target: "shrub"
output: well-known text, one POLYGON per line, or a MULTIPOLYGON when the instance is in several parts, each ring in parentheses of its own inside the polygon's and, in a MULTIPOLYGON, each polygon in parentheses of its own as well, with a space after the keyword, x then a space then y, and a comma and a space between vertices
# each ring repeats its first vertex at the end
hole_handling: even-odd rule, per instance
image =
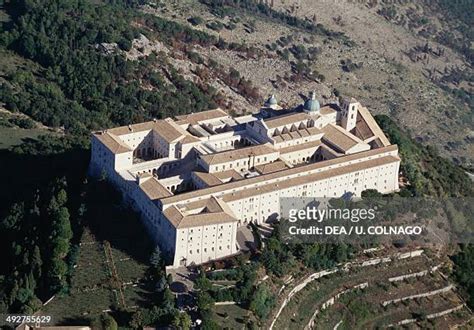
POLYGON ((204 21, 201 17, 197 16, 193 16, 188 19, 188 22, 192 24, 194 26, 196 26, 202 24, 204 21))
POLYGON ((118 43, 119 48, 124 51, 128 51, 131 50, 132 46, 132 41, 124 38, 123 38, 119 40, 118 43))

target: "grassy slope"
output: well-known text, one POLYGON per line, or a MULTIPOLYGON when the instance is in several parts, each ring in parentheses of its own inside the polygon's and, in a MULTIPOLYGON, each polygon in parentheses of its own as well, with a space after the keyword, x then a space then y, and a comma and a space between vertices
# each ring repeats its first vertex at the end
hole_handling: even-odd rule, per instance
POLYGON ((48 134, 47 130, 39 128, 32 129, 10 128, 4 127, 0 127, 0 149, 9 149, 10 147, 17 146, 24 142, 27 139, 35 139, 41 135, 48 134))

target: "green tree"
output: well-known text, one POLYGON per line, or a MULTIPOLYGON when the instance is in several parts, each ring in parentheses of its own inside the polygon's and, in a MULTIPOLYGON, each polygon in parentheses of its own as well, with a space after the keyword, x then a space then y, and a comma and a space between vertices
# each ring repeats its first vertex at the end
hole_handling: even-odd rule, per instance
POLYGON ((197 297, 197 306, 201 313, 202 312, 210 311, 214 306, 215 301, 213 299, 210 294, 204 291, 199 291, 197 297))
POLYGON ((101 322, 104 330, 117 330, 118 328, 117 322, 115 320, 110 314, 103 314, 101 317, 101 322))
POLYGON ((161 270, 162 266, 163 266, 163 262, 161 254, 161 250, 160 250, 159 246, 156 246, 150 258, 150 263, 155 270, 161 270))
POLYGON ((185 312, 181 312, 176 314, 174 319, 173 320, 172 325, 179 329, 187 330, 191 328, 192 321, 190 315, 185 312))
POLYGON ((261 319, 265 319, 268 315, 275 302, 275 299, 273 294, 268 288, 265 284, 262 284, 257 287, 251 299, 249 308, 261 319))

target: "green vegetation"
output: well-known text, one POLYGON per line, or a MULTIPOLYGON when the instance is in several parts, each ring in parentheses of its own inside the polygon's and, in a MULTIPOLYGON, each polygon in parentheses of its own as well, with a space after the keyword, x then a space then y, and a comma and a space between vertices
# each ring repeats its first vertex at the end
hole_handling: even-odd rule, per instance
MULTIPOLYGON (((425 147, 411 140, 408 134, 403 132, 386 116, 376 116, 376 120, 389 137, 392 142, 398 145, 402 161, 401 166, 402 172, 407 178, 410 184, 405 191, 412 195, 419 196, 425 195, 439 197, 472 197, 474 193, 474 186, 472 181, 462 168, 455 165, 450 161, 440 156, 434 148, 429 146, 425 147)), ((468 297, 469 306, 474 306, 474 282, 471 277, 474 269, 474 246, 471 244, 461 245, 460 253, 453 257, 455 263, 454 278, 462 287, 468 297)), ((467 210, 453 205, 457 200, 446 201, 445 210, 449 221, 455 226, 454 230, 464 228, 467 220, 472 219, 472 208, 467 210)), ((471 221, 466 223, 471 226, 471 221)))
POLYGON ((199 111, 213 106, 212 96, 215 92, 208 86, 197 86, 181 77, 175 70, 169 67, 172 86, 164 85, 164 78, 155 72, 151 75, 150 65, 160 55, 155 55, 145 60, 127 61, 118 49, 113 55, 103 55, 96 47, 103 43, 117 43, 122 50, 130 49, 132 39, 151 32, 141 28, 134 28, 132 22, 141 19, 165 43, 198 43, 205 46, 217 40, 206 34, 157 17, 144 15, 124 4, 100 4, 85 0, 78 1, 63 0, 39 2, 20 1, 15 5, 7 3, 5 7, 13 20, 5 25, 4 31, 0 36, 0 45, 40 65, 39 75, 33 75, 28 68, 19 68, 6 76, 8 83, 1 86, 0 95, 9 110, 22 112, 49 126, 64 126, 68 132, 86 135, 89 129, 96 129, 118 124, 127 124, 155 117, 159 118, 191 110, 199 111), (151 91, 142 88, 138 81, 148 82, 155 88, 151 91))
POLYGON ((274 229, 271 237, 265 242, 265 247, 260 257, 260 260, 269 273, 271 273, 279 277, 281 277, 290 272, 294 268, 296 264, 294 256, 291 252, 290 247, 282 242, 280 234, 278 227, 274 229))
MULTIPOLYGON (((214 286, 208 277, 215 278, 217 273, 212 273, 208 275, 201 269, 198 277, 195 281, 194 287, 198 291, 197 298, 197 305, 202 320, 205 327, 209 329, 219 328, 215 321, 220 318, 226 318, 225 314, 217 315, 214 309, 214 303, 217 301, 235 301, 237 305, 248 310, 250 309, 256 312, 256 315, 263 318, 267 316, 273 303, 272 297, 268 289, 264 289, 256 283, 259 264, 258 262, 252 262, 248 264, 244 264, 242 260, 238 260, 239 263, 238 268, 228 271, 222 276, 226 278, 230 277, 236 280, 235 286, 224 288, 218 286, 214 286)), ((241 324, 245 321, 241 319, 241 324)), ((232 308, 239 310, 239 308, 232 308)))
POLYGON ((68 292, 56 296, 42 311, 55 317, 55 322, 66 324, 77 322, 82 324, 102 322, 103 310, 112 310, 112 314, 120 325, 136 328, 154 324, 167 325, 171 324, 179 312, 174 307, 174 299, 169 288, 169 279, 164 276, 164 261, 158 247, 150 254, 153 245, 147 238, 147 233, 137 214, 124 208, 120 193, 104 181, 89 181, 84 192, 83 223, 87 228, 82 236, 74 271, 70 278, 68 292))
POLYGON ((258 286, 254 293, 249 307, 255 314, 257 316, 261 319, 266 319, 266 318, 275 304, 275 297, 273 294, 265 284, 263 284, 258 286))
POLYGON ((278 22, 316 34, 328 37, 342 40, 349 45, 353 44, 344 33, 332 31, 328 29, 321 24, 317 24, 291 15, 283 12, 272 9, 271 7, 263 2, 259 2, 250 0, 242 0, 238 1, 230 0, 199 0, 204 4, 210 7, 214 14, 221 17, 234 14, 236 9, 238 9, 252 13, 253 15, 257 14, 263 17, 272 19, 278 22))
POLYGON ((215 31, 219 31, 223 29, 224 28, 224 24, 218 21, 213 21, 206 24, 206 27, 215 31))
POLYGON ((188 22, 195 26, 198 25, 202 24, 204 21, 201 17, 197 16, 193 16, 188 19, 188 22))
POLYGON ((470 244, 461 247, 461 252, 453 258, 455 265, 454 272, 454 276, 456 280, 463 288, 468 298, 468 304, 472 309, 474 306, 474 278, 472 275, 474 271, 474 245, 470 244))
POLYGON ((417 196, 429 195, 427 196, 449 197, 472 196, 474 193, 473 183, 464 171, 449 160, 441 157, 434 147, 428 146, 424 146, 412 140, 408 134, 400 130, 390 118, 384 115, 379 115, 374 118, 388 136, 391 142, 398 145, 399 149, 399 153, 402 160, 401 165, 402 174, 408 179, 409 183, 407 190, 410 194, 417 196))
POLYGON ((363 67, 363 62, 355 63, 353 63, 351 59, 347 59, 345 60, 341 60, 341 66, 344 72, 352 72, 363 67))
POLYGON ((31 200, 13 204, 8 213, 1 223, 0 238, 4 259, 4 265, 0 283, 2 295, 0 304, 2 311, 9 310, 26 313, 33 313, 39 309, 41 302, 38 297, 45 297, 49 294, 68 290, 67 280, 75 257, 75 253, 71 246, 72 233, 67 193, 67 183, 65 178, 57 181, 50 187, 42 191, 38 191, 31 200), (30 233, 27 238, 23 233, 30 233))
MULTIPOLYGON (((47 306, 60 323, 84 322, 82 314, 89 311, 94 318, 103 310, 111 308, 117 321, 105 316, 87 320, 104 328, 115 329, 116 325, 138 327, 152 324, 189 326, 189 317, 178 313, 162 270, 164 266, 154 254, 153 269, 147 270, 146 263, 134 248, 148 254, 149 248, 136 244, 132 248, 106 230, 122 226, 102 227, 111 220, 125 220, 132 215, 120 208, 115 193, 105 192, 102 186, 85 180, 88 161, 89 130, 125 124, 214 107, 214 90, 208 86, 200 86, 186 80, 157 53, 146 59, 127 61, 122 53, 132 48, 132 40, 142 34, 155 38, 169 45, 199 44, 206 46, 218 40, 205 33, 134 10, 135 2, 117 1, 60 0, 39 2, 26 1, 6 2, 3 7, 10 20, 2 20, 3 28, 0 34, 0 47, 2 54, 9 54, 10 61, 2 61, 4 83, 0 87, 0 97, 9 111, 23 113, 29 116, 1 116, 2 147, 10 149, 0 151, 0 177, 2 181, 0 217, 0 246, 5 259, 0 275, 0 312, 34 313, 53 295, 57 296, 47 306), (34 120, 49 126, 66 128, 64 137, 51 134, 35 137, 48 130, 36 129, 34 120), (85 224, 97 238, 90 246, 79 246, 85 224), (121 260, 113 271, 104 266, 104 249, 110 245, 107 264, 112 260, 121 260), (127 282, 144 281, 139 287, 123 286, 123 297, 118 294, 121 281, 127 282), (151 68, 157 62, 167 69, 167 85, 163 76, 151 68), (118 44, 110 54, 103 54, 101 44, 118 44), (88 268, 85 264, 88 253, 94 258, 94 251, 98 253, 88 268), (138 309, 132 314, 127 308, 137 305, 138 309), (144 89, 139 81, 153 87, 144 89), (92 187, 102 195, 95 195, 92 187), (137 20, 143 24, 134 25, 137 20)), ((147 236, 142 232, 140 242, 147 236)))
POLYGON ((0 113, 0 127, 8 127, 6 128, 17 127, 23 129, 33 129, 37 126, 35 122, 29 118, 28 117, 20 116, 9 116, 5 114, 0 113))
POLYGON ((249 324, 251 320, 250 312, 246 309, 238 305, 225 305, 221 306, 214 306, 215 314, 215 318, 216 322, 220 329, 228 328, 231 329, 237 329, 242 328, 244 324, 249 324))
POLYGON ((81 234, 80 224, 83 218, 81 189, 88 158, 80 147, 80 141, 67 138, 43 137, 36 140, 30 139, 10 150, 0 150, 0 178, 3 182, 0 197, 3 202, 0 211, 0 241, 3 258, 3 266, 0 272, 0 309, 3 314, 7 311, 32 313, 41 306, 40 300, 44 301, 57 292, 66 293, 69 289, 69 278, 77 253, 77 239, 81 234))
MULTIPOLYGON (((126 60, 123 53, 131 49, 133 40, 142 34, 184 51, 192 61, 203 64, 203 59, 185 47, 198 44, 204 47, 214 46, 252 54, 256 49, 236 43, 229 44, 206 33, 164 19, 139 12, 134 8, 142 1, 45 0, 41 1, 5 1, 0 38, 0 54, 12 54, 0 88, 0 97, 8 110, 29 116, 0 117, 1 148, 11 147, 0 151, 0 199, 0 249, 4 258, 0 276, 0 313, 32 313, 41 308, 41 303, 56 295, 45 310, 64 317, 63 322, 82 321, 81 315, 87 311, 93 319, 87 319, 96 328, 116 329, 117 325, 138 328, 153 324, 189 328, 190 320, 187 314, 178 312, 163 270, 165 257, 156 248, 148 261, 148 254, 152 249, 137 225, 141 239, 129 240, 134 233, 123 228, 139 220, 134 213, 123 209, 118 193, 102 182, 86 182, 90 130, 207 109, 219 102, 219 96, 212 87, 188 82, 170 65, 162 54, 153 54, 144 59, 126 60), (43 130, 35 128, 35 121, 54 127, 65 127, 65 136, 47 135, 36 137, 43 130), (123 282, 139 282, 139 287, 124 286, 123 282), (100 314, 102 310, 111 308, 113 316, 100 314), (113 50, 108 55, 100 49, 105 45, 113 50), (157 62, 166 72, 166 77, 154 66, 157 62), (106 266, 117 260, 115 272, 106 266), (85 237, 90 245, 80 245, 85 237), (83 234, 90 231, 93 237, 83 234), (23 139, 35 135, 35 139, 23 139)), ((257 285, 257 273, 263 265, 267 273, 278 279, 300 269, 301 265, 315 269, 328 268, 351 257, 353 250, 343 245, 285 245, 276 229, 257 260, 223 272, 204 275, 197 281, 199 310, 206 328, 218 328, 213 301, 234 300, 242 307, 252 310, 260 320, 265 319, 274 303, 274 288, 265 283, 257 285), (221 279, 235 282, 235 287, 223 289, 209 282, 221 279)), ((411 184, 407 190, 412 195, 464 196, 472 194, 472 185, 463 171, 438 155, 434 150, 415 143, 386 117, 377 117, 379 123, 399 146, 403 160, 402 168, 411 184)), ((323 26, 276 11, 264 4, 251 1, 210 1, 203 1, 221 15, 237 9, 248 11, 318 35, 348 41, 343 34, 327 30, 323 26)), ((234 69, 224 71, 210 62, 208 67, 213 67, 224 81, 250 99, 258 99, 258 91, 234 69)), ((457 259, 456 278, 472 294, 472 284, 468 276, 472 261, 472 248, 466 248, 457 259)), ((282 56, 311 60, 318 50, 295 46, 281 52, 282 56)), ((299 60, 294 66, 296 74, 305 74, 309 67, 299 60)), ((191 17, 190 24, 199 25, 205 22, 198 17, 191 17)), ((222 23, 211 22, 209 28, 223 29, 222 23)), ((287 46, 290 38, 277 42, 287 46)), ((233 29, 236 21, 225 27, 233 29)))
POLYGON ((32 139, 36 139, 40 136, 46 134, 44 133, 48 132, 43 129, 36 128, 32 129, 22 129, 15 127, 0 127, 0 134, 1 138, 0 143, 0 149, 8 149, 12 147, 21 145, 24 140, 32 139))
POLYGON ((270 238, 265 243, 265 247, 262 252, 259 259, 268 272, 278 277, 282 277, 291 273, 299 270, 297 266, 301 264, 314 270, 327 269, 333 267, 337 264, 348 260, 354 254, 354 248, 341 243, 337 244, 298 243, 287 244, 281 235, 279 226, 276 226, 270 238))
POLYGON ((461 37, 450 31, 447 31, 437 36, 437 40, 442 43, 452 47, 463 54, 471 64, 474 62, 474 50, 471 45, 474 34, 474 16, 473 12, 474 4, 473 0, 456 1, 446 0, 438 0, 436 1, 442 12, 450 22, 450 25, 461 33, 461 37))

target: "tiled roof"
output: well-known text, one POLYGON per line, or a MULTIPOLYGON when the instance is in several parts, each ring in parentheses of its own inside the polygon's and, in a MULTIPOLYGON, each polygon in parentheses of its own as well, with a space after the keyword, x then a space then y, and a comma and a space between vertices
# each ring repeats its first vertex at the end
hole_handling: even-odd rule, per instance
POLYGON ((382 148, 360 152, 339 157, 334 159, 322 161, 288 169, 286 170, 250 178, 240 181, 231 182, 212 187, 197 190, 165 198, 162 201, 163 204, 168 204, 177 203, 189 199, 219 193, 228 190, 236 189, 245 185, 245 186, 273 179, 306 172, 312 170, 329 166, 333 166, 341 163, 358 160, 362 158, 371 157, 384 153, 399 150, 395 144, 382 148))
POLYGON ((309 136, 311 135, 315 135, 322 134, 322 131, 315 127, 308 127, 310 128, 305 128, 294 131, 273 136, 271 139, 276 143, 280 143, 282 142, 309 136))
POLYGON ((140 185, 140 187, 145 194, 152 200, 155 200, 167 197, 173 196, 173 194, 164 187, 157 179, 153 177, 148 179, 140 185))
POLYGON ((197 172, 193 172, 195 176, 199 178, 201 180, 208 186, 214 186, 222 184, 222 181, 220 180, 214 175, 210 173, 203 172, 199 172, 195 171, 197 172))
POLYGON ((203 212, 193 214, 187 214, 188 209, 184 212, 182 212, 174 205, 167 208, 163 211, 164 216, 170 221, 175 228, 186 228, 199 226, 219 224, 232 222, 236 222, 237 220, 234 214, 225 202, 217 198, 211 196, 205 203, 203 212))
POLYGON ((390 145, 390 142, 372 116, 369 111, 365 107, 359 106, 358 109, 358 114, 365 122, 369 128, 377 138, 379 138, 381 142, 384 146, 386 146, 390 145))
POLYGON ((120 136, 145 131, 152 131, 162 137, 166 142, 171 143, 175 142, 181 139, 186 139, 185 143, 199 142, 199 139, 193 137, 178 125, 169 119, 157 120, 125 126, 118 127, 95 133, 94 134, 101 142, 115 154, 131 151, 132 149, 121 140, 120 136))
POLYGON ((288 125, 306 120, 307 120, 311 117, 308 114, 304 113, 294 113, 286 115, 280 116, 279 116, 263 120, 269 129, 288 125))
POLYGON ((315 149, 321 145, 323 143, 319 140, 315 140, 317 141, 314 141, 298 144, 291 146, 279 149, 280 150, 280 154, 284 154, 298 151, 302 150, 311 149, 315 149))
POLYGON ((167 141, 172 142, 176 140, 186 133, 183 131, 179 131, 177 125, 174 125, 165 119, 166 120, 157 120, 140 123, 131 125, 118 127, 106 130, 107 132, 116 136, 119 137, 123 135, 129 134, 137 132, 149 131, 153 130, 167 141))
POLYGON ((231 178, 235 180, 238 180, 243 178, 243 176, 238 172, 234 169, 230 169, 232 170, 228 170, 214 173, 212 174, 221 180, 223 180, 231 178))
POLYGON ((179 124, 186 124, 195 125, 203 121, 215 119, 229 116, 226 112, 219 108, 211 110, 205 111, 183 115, 176 116, 177 122, 179 124))
POLYGON ((122 141, 119 138, 108 132, 97 132, 99 133, 94 133, 94 136, 114 154, 118 154, 128 152, 133 150, 122 141))
POLYGON ((353 172, 367 169, 378 166, 389 164, 400 161, 399 157, 391 156, 386 156, 377 158, 325 171, 318 173, 309 174, 280 181, 276 183, 271 183, 263 186, 253 187, 233 193, 227 193, 222 196, 222 199, 226 202, 232 201, 254 196, 273 192, 287 188, 302 185, 305 183, 310 183, 342 175, 353 172))
POLYGON ((264 144, 265 145, 258 145, 242 148, 230 150, 212 154, 206 155, 201 156, 201 159, 207 164, 211 165, 224 163, 247 158, 251 156, 259 156, 273 153, 278 152, 272 148, 268 145, 264 144))
POLYGON ((133 124, 126 126, 122 126, 109 129, 106 131, 112 134, 117 136, 134 133, 135 132, 140 132, 150 130, 152 129, 156 121, 150 121, 146 122, 134 124, 133 124))
POLYGON ((283 161, 279 160, 274 162, 255 166, 255 169, 261 174, 266 174, 276 172, 278 171, 287 169, 288 167, 283 161))
POLYGON ((181 141, 180 139, 181 144, 188 144, 193 143, 200 142, 200 139, 199 139, 195 137, 190 135, 186 135, 181 141))
POLYGON ((346 131, 338 126, 331 124, 329 124, 322 128, 322 131, 324 134, 322 138, 323 140, 343 152, 347 151, 356 145, 364 142, 352 134, 346 131))
POLYGON ((334 109, 337 106, 333 105, 327 105, 322 107, 321 106, 320 112, 319 110, 320 115, 326 115, 330 114, 335 113, 338 111, 334 109))
POLYGON ((161 120, 156 122, 153 128, 154 132, 160 136, 164 139, 169 143, 175 142, 185 136, 178 129, 168 122, 163 120, 164 121, 161 120))

